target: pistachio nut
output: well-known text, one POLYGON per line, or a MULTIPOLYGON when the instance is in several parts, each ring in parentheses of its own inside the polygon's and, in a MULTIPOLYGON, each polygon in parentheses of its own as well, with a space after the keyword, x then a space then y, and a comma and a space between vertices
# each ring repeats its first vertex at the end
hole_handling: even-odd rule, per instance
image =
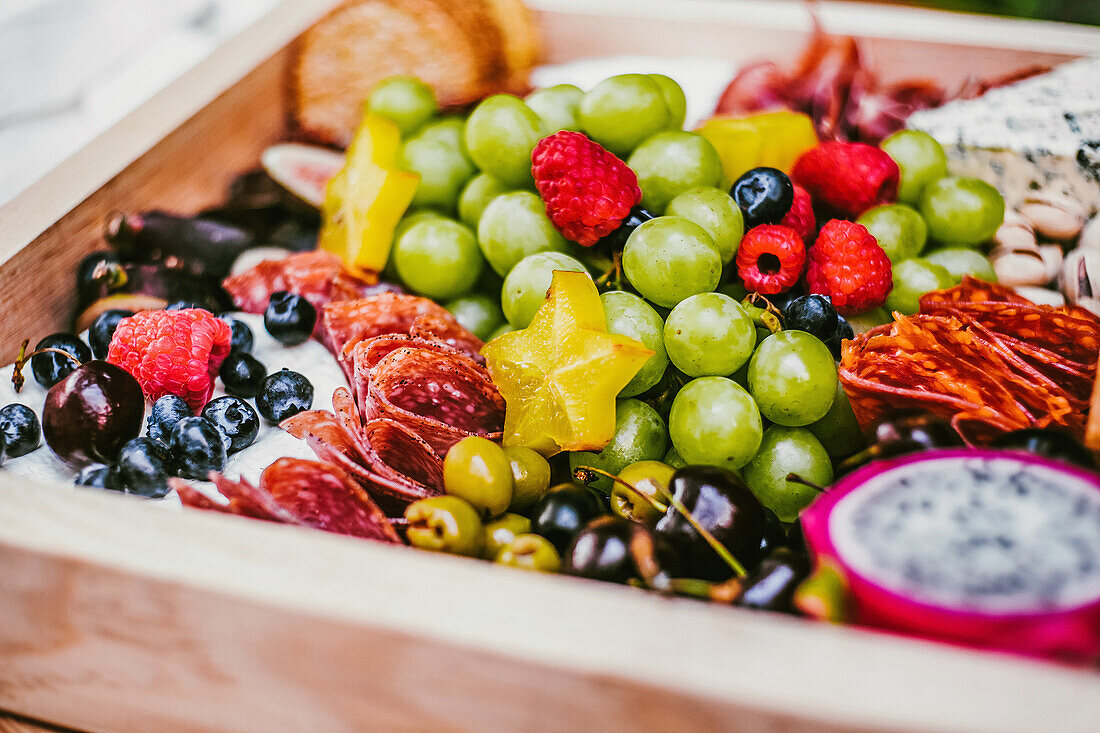
POLYGON ((1031 224, 1038 235, 1048 239, 1059 241, 1069 241, 1075 239, 1081 231, 1086 221, 1086 210, 1080 202, 1064 195, 1048 192, 1038 192, 1027 197, 1018 208, 1018 213, 1031 224))
POLYGON ((1100 249, 1100 214, 1092 218, 1085 226, 1082 231, 1077 244, 1078 248, 1100 249))
POLYGON ((993 240, 996 247, 1008 249, 1034 247, 1037 241, 1035 232, 1032 224, 1014 211, 1006 210, 1003 222, 994 235, 993 240))
POLYGON ((1019 295, 1037 304, 1059 307, 1065 305, 1065 297, 1058 291, 1047 288, 1034 286, 1019 286, 1012 289, 1019 295))
POLYGON ((1038 246, 1031 247, 1005 248, 998 247, 991 252, 990 260, 998 279, 999 283, 1010 287, 1036 285, 1041 285, 1048 282, 1047 271, 1047 265, 1038 246))
POLYGON ((1057 244, 1043 244, 1039 246, 1039 250, 1046 267, 1047 283, 1055 280, 1059 275, 1064 257, 1061 245, 1057 244))

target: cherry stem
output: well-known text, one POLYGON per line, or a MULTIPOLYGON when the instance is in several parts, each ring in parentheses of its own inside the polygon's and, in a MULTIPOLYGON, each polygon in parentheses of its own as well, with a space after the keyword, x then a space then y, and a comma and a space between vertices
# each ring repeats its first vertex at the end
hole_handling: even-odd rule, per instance
POLYGON ((786 476, 786 481, 795 483, 809 487, 821 493, 825 493, 827 489, 816 484, 804 478, 798 474, 791 472, 786 476))
MULTIPOLYGON (((701 525, 683 503, 669 492, 664 492, 670 505, 683 515, 692 527, 696 530, 727 565, 740 577, 747 577, 747 572, 742 564, 707 530, 701 525)), ((620 478, 600 469, 581 465, 574 472, 574 477, 584 482, 585 473, 589 472, 604 476, 628 488, 651 505, 658 511, 662 512, 666 510, 633 486, 620 478)))
POLYGON ((46 347, 36 350, 29 354, 26 354, 26 350, 29 344, 29 339, 25 339, 22 343, 20 349, 19 354, 13 366, 12 382, 15 392, 19 393, 25 383, 25 379, 22 373, 22 369, 28 361, 37 355, 45 353, 56 353, 64 356, 71 360, 78 368, 83 363, 74 355, 62 349, 51 347, 46 347))

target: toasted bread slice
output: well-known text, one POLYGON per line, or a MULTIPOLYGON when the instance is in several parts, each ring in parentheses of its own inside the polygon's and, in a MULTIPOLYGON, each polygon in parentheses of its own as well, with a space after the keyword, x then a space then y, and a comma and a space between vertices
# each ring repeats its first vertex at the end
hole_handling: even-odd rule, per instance
POLYGON ((499 88, 506 69, 503 36, 489 6, 482 0, 350 0, 335 8, 300 38, 289 79, 292 121, 300 136, 315 141, 345 146, 361 116, 363 102, 377 82, 391 75, 406 74, 418 77, 433 87, 442 107, 466 105, 499 88))

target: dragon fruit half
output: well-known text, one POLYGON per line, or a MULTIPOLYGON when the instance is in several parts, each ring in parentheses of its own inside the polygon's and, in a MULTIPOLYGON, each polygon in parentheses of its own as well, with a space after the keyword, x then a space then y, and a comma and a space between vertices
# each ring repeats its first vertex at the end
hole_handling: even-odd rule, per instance
POLYGON ((801 519, 807 543, 818 565, 835 567, 847 582, 848 611, 853 621, 886 630, 1077 663, 1095 662, 1100 655, 1100 475, 1026 453, 960 449, 919 453, 869 465, 842 479, 803 513, 801 519))

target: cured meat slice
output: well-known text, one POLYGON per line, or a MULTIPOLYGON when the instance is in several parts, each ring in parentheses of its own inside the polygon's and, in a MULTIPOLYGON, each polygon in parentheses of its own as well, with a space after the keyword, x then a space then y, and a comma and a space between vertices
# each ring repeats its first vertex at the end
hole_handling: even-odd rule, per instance
MULTIPOLYGON (((369 293, 376 281, 349 270, 338 256, 325 251, 317 250, 292 255, 280 260, 263 261, 244 273, 230 277, 223 281, 223 287, 230 295, 236 307, 245 312, 263 313, 273 292, 282 291, 295 293, 305 298, 319 311, 330 302, 360 298, 369 293)), ((319 318, 313 335, 320 337, 323 329, 319 318)))
POLYGON ((174 478, 172 485, 185 505, 196 508, 315 528, 339 534, 397 543, 401 540, 385 515, 358 483, 339 467, 328 463, 291 458, 280 458, 264 470, 258 488, 243 480, 232 480, 217 474, 214 479, 215 486, 227 503, 221 504, 198 492, 185 482, 174 478))
POLYGON ((457 441, 472 434, 499 440, 503 426, 505 403, 486 370, 462 353, 439 345, 422 343, 417 338, 399 346, 388 340, 361 342, 353 351, 355 367, 354 381, 359 387, 358 395, 361 414, 367 419, 389 418, 409 427, 442 455, 457 441))

